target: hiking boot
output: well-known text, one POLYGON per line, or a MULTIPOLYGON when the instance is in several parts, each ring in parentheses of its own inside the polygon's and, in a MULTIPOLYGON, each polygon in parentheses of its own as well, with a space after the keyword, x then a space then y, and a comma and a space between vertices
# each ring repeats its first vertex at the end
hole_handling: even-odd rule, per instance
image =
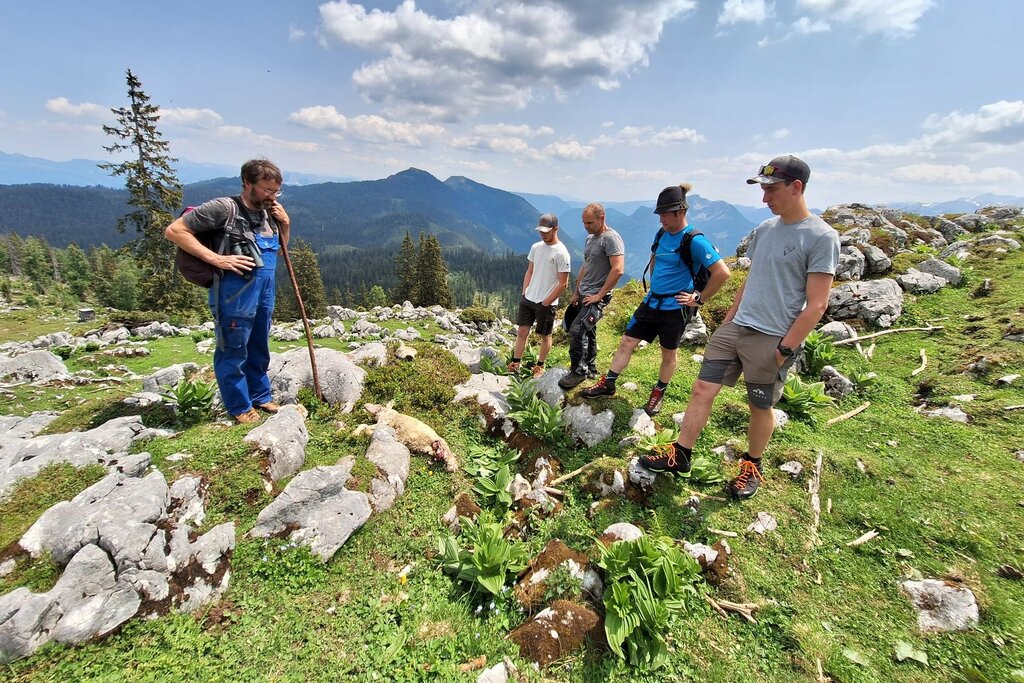
POLYGON ((643 456, 639 459, 639 463, 648 470, 658 473, 670 473, 674 475, 680 475, 689 473, 691 468, 690 458, 676 442, 671 444, 660 444, 654 447, 650 455, 643 456))
POLYGON ((608 381, 605 375, 602 375, 596 384, 581 391, 581 395, 585 398, 594 398, 604 396, 613 396, 615 393, 615 380, 608 381))
POLYGON ((652 389, 649 399, 644 408, 644 410, 648 416, 652 417, 659 413, 661 408, 665 389, 656 387, 652 389))
POLYGON ((587 379, 587 375, 572 371, 571 371, 558 380, 558 386, 566 391, 574 388, 587 379))
POLYGON ((732 495, 738 499, 746 499, 751 497, 755 494, 759 487, 760 482, 764 480, 760 459, 752 459, 745 456, 739 461, 740 471, 737 477, 730 482, 729 489, 732 495))
POLYGON ((274 414, 279 412, 281 406, 277 402, 270 401, 262 404, 254 404, 253 407, 259 410, 269 413, 274 414))
POLYGON ((508 374, 518 374, 521 368, 521 362, 517 361, 509 361, 506 366, 506 370, 508 374))
POLYGON ((543 375, 545 371, 545 366, 539 365, 534 365, 532 368, 532 378, 536 379, 543 375))
POLYGON ((250 408, 247 412, 234 416, 235 421, 241 424, 252 424, 260 422, 261 419, 259 413, 254 408, 250 408))

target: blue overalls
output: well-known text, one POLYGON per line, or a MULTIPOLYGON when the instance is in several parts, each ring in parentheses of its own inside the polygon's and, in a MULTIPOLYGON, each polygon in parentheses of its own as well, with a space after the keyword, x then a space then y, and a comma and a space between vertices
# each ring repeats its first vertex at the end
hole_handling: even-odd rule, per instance
POLYGON ((218 287, 210 289, 209 303, 215 320, 219 320, 218 343, 214 353, 214 371, 225 409, 232 417, 248 412, 253 406, 271 402, 272 396, 269 378, 267 374, 270 359, 269 334, 275 302, 275 274, 278 250, 280 246, 278 235, 276 231, 267 237, 256 232, 255 238, 263 263, 263 267, 252 269, 249 280, 230 272, 224 272, 218 287))

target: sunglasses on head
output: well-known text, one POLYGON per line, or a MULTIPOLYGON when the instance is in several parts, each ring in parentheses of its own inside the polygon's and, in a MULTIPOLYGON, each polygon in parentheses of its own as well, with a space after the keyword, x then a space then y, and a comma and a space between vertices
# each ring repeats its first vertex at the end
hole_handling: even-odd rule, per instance
POLYGON ((759 175, 770 177, 780 178, 786 180, 794 181, 798 180, 783 170, 775 166, 769 164, 760 167, 759 171, 759 175))

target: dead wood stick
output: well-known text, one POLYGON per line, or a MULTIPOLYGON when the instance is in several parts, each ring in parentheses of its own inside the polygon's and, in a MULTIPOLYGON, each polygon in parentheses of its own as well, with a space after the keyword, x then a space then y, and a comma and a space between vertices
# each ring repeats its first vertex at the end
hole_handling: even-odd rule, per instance
POLYGON ((824 675, 822 666, 822 662, 820 658, 816 658, 817 674, 818 678, 816 683, 832 683, 832 679, 824 675))
POLYGON ((868 339, 890 334, 902 332, 915 331, 931 332, 943 329, 943 326, 929 326, 925 327, 915 327, 891 329, 843 340, 833 342, 833 346, 852 344, 868 339))
POLYGON ((810 504, 813 515, 813 520, 808 539, 805 547, 809 549, 820 544, 820 539, 818 533, 818 529, 820 522, 820 515, 821 509, 819 492, 823 458, 822 452, 818 449, 816 460, 815 467, 808 485, 808 490, 811 495, 810 504))
POLYGON ((911 377, 915 376, 919 374, 926 368, 928 359, 924 348, 920 348, 921 365, 911 372, 911 377))
POLYGON ((596 463, 598 461, 592 461, 585 464, 581 467, 569 473, 555 479, 550 482, 550 486, 554 487, 578 475, 596 463))
POLYGON ((738 538, 738 533, 730 531, 708 528, 707 531, 715 534, 731 538, 738 538))
POLYGON ((722 502, 731 502, 729 499, 722 497, 704 493, 690 489, 687 489, 688 493, 692 495, 707 499, 714 500, 722 502))
POLYGON ((856 539, 845 544, 849 547, 861 545, 879 536, 880 535, 878 531, 874 529, 872 529, 856 539))
POLYGON ((871 404, 869 400, 860 406, 844 414, 831 419, 827 421, 826 426, 830 426, 836 423, 846 420, 855 416, 867 409, 871 404))
POLYGON ((1008 411, 1024 409, 1024 404, 1019 405, 1004 406, 1004 411, 1008 411))
POLYGON ((545 486, 540 488, 542 491, 550 495, 559 496, 564 496, 564 491, 549 486, 545 486))
POLYGON ((736 603, 725 600, 716 600, 705 594, 705 600, 717 611, 725 616, 725 612, 732 612, 738 614, 750 623, 757 623, 753 616, 753 612, 757 610, 761 606, 756 603, 736 603))

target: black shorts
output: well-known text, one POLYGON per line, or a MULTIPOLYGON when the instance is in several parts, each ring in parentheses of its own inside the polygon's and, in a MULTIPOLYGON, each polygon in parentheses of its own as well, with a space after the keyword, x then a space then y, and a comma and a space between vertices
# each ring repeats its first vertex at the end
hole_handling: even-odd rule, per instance
POLYGON ((522 295, 519 305, 516 321, 517 326, 533 326, 536 322, 536 334, 543 336, 551 335, 553 331, 555 318, 555 306, 545 306, 537 302, 532 302, 522 295))
POLYGON ((667 310, 656 310, 651 308, 645 303, 641 303, 632 316, 625 331, 626 336, 643 340, 649 343, 657 337, 662 348, 671 350, 679 347, 686 323, 683 312, 679 309, 667 310))

